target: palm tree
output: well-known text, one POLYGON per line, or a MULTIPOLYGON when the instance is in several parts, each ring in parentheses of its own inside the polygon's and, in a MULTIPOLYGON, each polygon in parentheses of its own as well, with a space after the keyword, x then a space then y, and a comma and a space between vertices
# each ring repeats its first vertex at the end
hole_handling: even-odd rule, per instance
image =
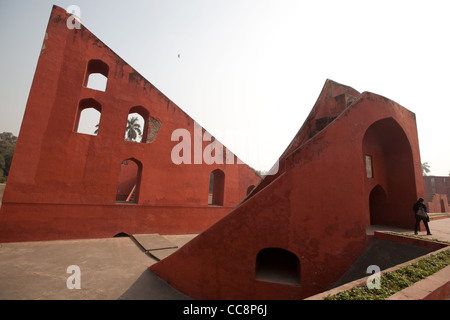
POLYGON ((422 164, 422 173, 425 177, 430 171, 430 165, 426 162, 422 164))
POLYGON ((129 141, 136 141, 137 137, 142 137, 142 133, 140 127, 141 127, 139 123, 138 124, 139 119, 136 117, 131 117, 131 119, 128 119, 127 123, 126 132, 126 140, 129 141))

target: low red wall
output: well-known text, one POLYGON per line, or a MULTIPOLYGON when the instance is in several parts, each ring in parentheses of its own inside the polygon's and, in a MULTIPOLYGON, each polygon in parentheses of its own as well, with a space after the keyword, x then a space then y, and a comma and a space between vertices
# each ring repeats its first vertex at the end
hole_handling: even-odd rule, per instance
POLYGON ((449 245, 439 242, 429 240, 425 239, 421 239, 405 236, 392 234, 387 232, 375 231, 374 236, 374 238, 382 240, 394 241, 397 242, 412 245, 423 247, 435 250, 441 249, 449 245))
POLYGON ((14 204, 6 204, 7 208, 0 218, 0 242, 10 242, 65 239, 79 239, 112 237, 117 234, 123 232, 127 234, 151 233, 172 234, 200 233, 215 222, 225 216, 232 209, 228 207, 175 207, 153 206, 139 206, 134 204, 94 205, 15 204, 14 204))

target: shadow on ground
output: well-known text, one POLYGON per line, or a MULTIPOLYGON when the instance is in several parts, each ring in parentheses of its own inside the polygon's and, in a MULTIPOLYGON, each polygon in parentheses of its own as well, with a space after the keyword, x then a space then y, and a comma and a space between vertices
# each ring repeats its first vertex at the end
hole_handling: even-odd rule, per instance
POLYGON ((193 300, 192 298, 178 291, 172 287, 160 278, 149 269, 143 272, 130 288, 117 299, 120 300, 193 300))
POLYGON ((384 270, 427 254, 436 250, 417 246, 390 241, 377 239, 372 239, 350 268, 333 286, 333 288, 337 287, 349 282, 369 276, 372 273, 367 273, 367 268, 372 265, 379 266, 380 270, 384 270))

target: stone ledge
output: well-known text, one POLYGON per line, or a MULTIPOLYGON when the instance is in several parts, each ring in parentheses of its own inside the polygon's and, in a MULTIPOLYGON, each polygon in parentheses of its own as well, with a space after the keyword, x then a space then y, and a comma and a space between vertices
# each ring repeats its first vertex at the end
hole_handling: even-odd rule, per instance
POLYGON ((374 231, 374 238, 382 240, 386 240, 418 246, 427 248, 437 250, 444 248, 448 246, 446 243, 432 240, 430 239, 413 237, 405 235, 398 234, 394 234, 389 232, 383 231, 374 231))

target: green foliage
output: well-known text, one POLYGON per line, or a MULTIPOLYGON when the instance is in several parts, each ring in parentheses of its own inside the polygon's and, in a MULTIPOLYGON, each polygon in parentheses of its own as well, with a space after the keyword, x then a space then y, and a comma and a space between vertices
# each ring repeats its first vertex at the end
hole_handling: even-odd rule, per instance
POLYGON ((366 286, 355 287, 349 290, 346 290, 332 296, 327 296, 324 300, 382 300, 408 287, 417 282, 422 280, 444 268, 450 264, 450 250, 446 250, 422 259, 412 264, 399 269, 395 271, 383 274, 380 279, 381 283, 380 289, 370 289, 366 286))
POLYGON ((131 141, 137 141, 135 140, 139 137, 142 137, 141 126, 138 122, 139 122, 139 119, 136 117, 131 117, 131 119, 128 119, 127 123, 126 134, 126 140, 131 141))
POLYGON ((17 140, 16 136, 9 132, 4 132, 0 134, 0 183, 6 182, 6 177, 8 176, 16 144, 17 140))
POLYGON ((258 170, 250 166, 248 167, 253 170, 257 176, 261 177, 259 178, 264 178, 264 174, 262 170, 258 170))
POLYGON ((426 174, 430 172, 430 165, 426 162, 425 161, 422 165, 422 172, 423 176, 424 176, 428 175, 426 174))

